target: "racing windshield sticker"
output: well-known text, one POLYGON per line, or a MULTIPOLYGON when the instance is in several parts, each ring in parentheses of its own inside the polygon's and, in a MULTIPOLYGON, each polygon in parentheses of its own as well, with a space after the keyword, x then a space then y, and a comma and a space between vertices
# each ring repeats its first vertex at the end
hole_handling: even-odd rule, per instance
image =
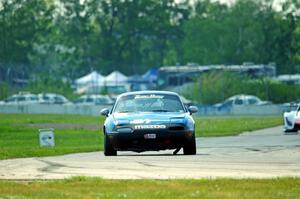
POLYGON ((130 124, 143 124, 143 123, 147 124, 151 122, 151 120, 149 119, 136 119, 131 121, 130 120, 130 124))
POLYGON ((158 95, 152 94, 150 95, 137 95, 136 94, 135 99, 146 99, 151 98, 158 99, 162 99, 165 97, 162 95, 158 95))
POLYGON ((134 129, 165 129, 166 127, 166 125, 136 125, 135 124, 134 129))

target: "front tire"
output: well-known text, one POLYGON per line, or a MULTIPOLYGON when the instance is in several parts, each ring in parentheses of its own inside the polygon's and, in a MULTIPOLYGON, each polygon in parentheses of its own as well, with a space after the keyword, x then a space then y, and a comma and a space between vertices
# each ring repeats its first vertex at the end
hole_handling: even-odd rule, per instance
POLYGON ((105 136, 104 141, 104 155, 107 156, 116 156, 117 154, 117 152, 113 147, 110 140, 109 139, 107 135, 108 134, 103 135, 105 136))
POLYGON ((286 129, 285 128, 284 133, 288 134, 289 133, 297 133, 299 131, 296 129, 286 129))
POLYGON ((196 153, 196 143, 194 134, 191 140, 190 140, 184 145, 183 150, 184 155, 195 155, 196 153))

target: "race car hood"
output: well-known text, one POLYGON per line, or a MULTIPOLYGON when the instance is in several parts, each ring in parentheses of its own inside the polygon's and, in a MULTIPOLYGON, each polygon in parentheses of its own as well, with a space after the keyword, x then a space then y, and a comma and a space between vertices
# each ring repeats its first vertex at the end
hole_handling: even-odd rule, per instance
POLYGON ((186 113, 167 113, 163 112, 155 113, 150 112, 152 113, 114 113, 113 116, 114 120, 119 124, 117 125, 136 124, 160 124, 179 123, 185 123, 185 117, 186 113))

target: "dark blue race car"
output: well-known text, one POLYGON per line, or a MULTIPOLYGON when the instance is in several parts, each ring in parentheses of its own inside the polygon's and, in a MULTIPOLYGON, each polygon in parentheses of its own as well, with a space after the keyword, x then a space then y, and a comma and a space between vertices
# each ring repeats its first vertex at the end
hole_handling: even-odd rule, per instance
POLYGON ((196 154, 195 130, 195 123, 191 115, 198 111, 196 106, 185 107, 177 94, 172 92, 158 91, 141 91, 139 92, 131 92, 120 95, 117 99, 112 109, 105 109, 101 110, 101 114, 107 117, 105 121, 103 129, 104 135, 104 154, 107 156, 117 155, 117 151, 133 151, 137 152, 150 151, 154 151, 170 149, 176 149, 174 153, 176 153, 182 148, 185 155, 192 155, 196 154))

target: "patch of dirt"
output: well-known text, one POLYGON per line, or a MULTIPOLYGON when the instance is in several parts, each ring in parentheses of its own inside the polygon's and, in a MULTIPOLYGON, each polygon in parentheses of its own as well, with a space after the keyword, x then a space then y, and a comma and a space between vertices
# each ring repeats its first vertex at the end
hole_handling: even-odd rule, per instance
POLYGON ((35 124, 29 124, 26 126, 33 128, 37 128, 41 129, 46 128, 63 129, 78 129, 95 130, 100 130, 102 129, 102 125, 100 124, 81 124, 63 123, 39 123, 35 124))

